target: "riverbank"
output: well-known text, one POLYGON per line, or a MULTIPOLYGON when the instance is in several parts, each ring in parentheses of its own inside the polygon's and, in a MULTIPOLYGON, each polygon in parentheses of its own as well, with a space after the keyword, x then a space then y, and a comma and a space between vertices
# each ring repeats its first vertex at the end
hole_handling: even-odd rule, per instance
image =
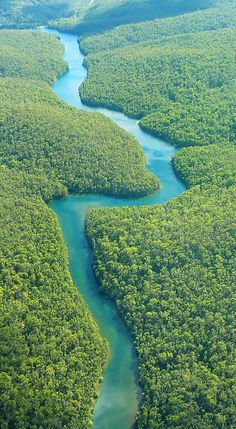
MULTIPOLYGON (((164 202, 180 194, 185 190, 185 186, 175 175, 171 164, 171 160, 176 150, 170 145, 145 133, 140 129, 138 121, 128 118, 124 114, 101 108, 93 108, 82 104, 78 91, 79 86, 87 76, 87 72, 83 65, 83 56, 79 49, 77 37, 69 34, 60 34, 61 41, 65 46, 64 59, 68 62, 70 69, 66 75, 59 79, 53 87, 54 92, 61 98, 72 106, 92 112, 98 112, 106 115, 120 126, 138 139, 146 156, 148 169, 161 179, 161 187, 160 191, 144 198, 136 199, 120 199, 98 195, 70 196, 66 199, 55 201, 50 205, 58 216, 68 248, 70 257, 70 269, 73 279, 99 326, 101 333, 108 341, 111 348, 112 358, 105 372, 99 396, 94 412, 94 428, 99 429, 129 429, 134 425, 138 408, 137 359, 134 353, 133 343, 126 329, 121 321, 113 304, 99 293, 98 286, 92 267, 93 258, 85 235, 84 224, 87 212, 90 208, 99 207, 133 206, 160 203, 164 202)), ((51 33, 55 31, 46 30, 51 33)))

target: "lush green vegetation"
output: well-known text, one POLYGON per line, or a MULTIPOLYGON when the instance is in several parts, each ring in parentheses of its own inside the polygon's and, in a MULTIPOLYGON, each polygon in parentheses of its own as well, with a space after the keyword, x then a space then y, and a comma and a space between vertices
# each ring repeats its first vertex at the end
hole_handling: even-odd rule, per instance
POLYGON ((65 108, 70 109, 70 107, 56 96, 52 91, 49 85, 45 82, 37 80, 19 78, 16 76, 12 77, 8 77, 0 78, 0 99, 2 105, 11 103, 18 104, 27 104, 25 103, 41 104, 39 105, 46 104, 52 106, 65 108))
POLYGON ((86 0, 12 0, 3 0, 0 5, 0 28, 24 28, 28 27, 28 28, 47 24, 50 19, 54 19, 71 16, 71 14, 75 13, 76 9, 82 5, 86 0))
POLYGON ((50 22, 50 26, 54 27, 62 31, 73 32, 81 35, 91 33, 95 33, 103 31, 109 28, 113 28, 121 24, 133 22, 138 22, 164 16, 175 15, 193 10, 214 6, 216 2, 215 0, 193 0, 190 2, 187 0, 179 0, 175 1, 171 0, 96 0, 81 3, 77 11, 72 17, 55 20, 50 22))
POLYGON ((49 83, 53 83, 57 77, 61 75, 66 71, 68 66, 61 57, 63 52, 63 46, 56 37, 52 37, 48 34, 35 31, 23 31, 5 30, 0 32, 0 77, 11 76, 15 76, 37 80, 43 80, 49 83))
MULTIPOLYGON (((109 106, 113 108, 122 110, 131 116, 140 118, 142 128, 156 134, 172 143, 180 146, 203 145, 234 141, 235 137, 235 104, 236 100, 235 83, 236 70, 235 59, 236 26, 232 28, 232 22, 226 23, 225 13, 217 15, 216 24, 212 15, 208 11, 176 17, 176 22, 171 19, 161 20, 160 25, 151 23, 142 24, 145 31, 139 33, 139 25, 136 29, 139 41, 142 33, 144 39, 151 26, 150 41, 143 43, 128 44, 121 48, 107 50, 88 55, 85 60, 89 73, 88 78, 81 87, 81 95, 84 101, 91 104, 109 106), (182 24, 185 19, 184 32, 189 30, 196 14, 198 22, 203 22, 201 29, 209 29, 212 24, 214 29, 229 24, 229 28, 212 31, 203 31, 184 34, 168 35, 182 30, 182 24), (153 26, 160 29, 165 36, 160 37, 152 30, 153 26)), ((100 50, 104 39, 104 50, 107 46, 108 34, 103 36, 85 39, 81 47, 88 52, 93 52, 96 40, 100 50)), ((124 39, 128 39, 131 31, 131 41, 135 30, 135 25, 124 27, 124 39)), ((116 37, 120 46, 119 30, 109 33, 113 48, 116 44, 116 37)))
POLYGON ((83 39, 80 46, 88 55, 85 61, 89 74, 81 90, 82 100, 95 105, 100 104, 122 110, 130 115, 141 119, 140 124, 143 128, 158 135, 179 146, 189 146, 178 151, 173 160, 174 169, 191 189, 166 205, 134 208, 98 209, 90 211, 87 222, 87 232, 95 254, 94 268, 102 291, 113 299, 133 336, 140 363, 139 377, 143 390, 143 399, 137 424, 140 429, 190 428, 195 429, 232 429, 236 426, 235 377, 235 343, 233 338, 235 306, 235 233, 236 187, 235 115, 236 87, 235 48, 236 30, 235 9, 227 7, 178 17, 122 27, 100 35, 83 39))
POLYGON ((13 105, 5 104, 0 107, 0 121, 2 125, 0 129, 0 137, 1 143, 0 158, 1 162, 12 168, 16 168, 29 173, 35 173, 40 171, 52 180, 57 179, 71 191, 80 193, 91 192, 111 193, 118 195, 143 195, 158 189, 158 182, 154 175, 147 171, 144 156, 141 149, 136 141, 124 131, 116 126, 108 119, 99 114, 92 114, 74 109, 64 109, 38 104, 13 105))
POLYGON ((48 85, 67 69, 67 65, 60 59, 63 49, 55 37, 32 31, 8 31, 0 31, 0 59, 2 74, 0 78, 0 215, 1 223, 0 266, 0 328, 1 332, 0 353, 0 429, 43 429, 54 428, 83 429, 91 426, 91 415, 103 369, 108 359, 108 349, 78 292, 73 286, 68 269, 68 257, 58 223, 55 216, 45 203, 54 198, 66 195, 69 190, 79 192, 106 192, 128 195, 133 192, 141 195, 157 188, 159 183, 146 169, 144 156, 137 142, 124 131, 99 114, 91 114, 71 108, 57 98, 48 85))
MULTIPOLYGON (((233 341, 235 265, 235 147, 235 45, 234 8, 211 11, 182 17, 125 27, 95 39, 85 39, 82 45, 90 54, 85 62, 90 71, 88 80, 81 90, 83 98, 90 103, 109 105, 142 119, 141 126, 181 146, 197 146, 180 150, 173 160, 176 171, 192 189, 164 206, 94 210, 89 213, 87 231, 95 253, 95 271, 103 291, 113 299, 133 335, 140 362, 140 380, 144 393, 138 423, 140 429, 190 428, 195 429, 232 429, 236 426, 235 413, 235 350, 233 341), (99 51, 92 53, 97 39, 99 51), (107 40, 113 36, 114 43, 107 40)), ((118 195, 142 195, 158 188, 158 181, 146 170, 144 156, 136 141, 101 115, 80 112, 67 106, 53 95, 48 84, 67 69, 60 57, 62 51, 57 39, 32 32, 0 32, 1 48, 0 108, 1 266, 0 295, 1 299, 0 424, 2 429, 70 428, 87 428, 91 423, 91 412, 102 369, 107 359, 108 350, 78 293, 74 289, 68 270, 67 254, 56 218, 44 203, 52 198, 65 195, 68 191, 112 193, 118 195)), ((106 26, 114 9, 113 1, 104 9, 104 2, 87 14, 88 26, 80 27, 83 32, 96 22, 99 28, 99 16, 108 16, 106 26)), ((36 20, 33 14, 38 3, 29 2, 30 11, 22 25, 45 22, 49 15, 36 20)), ((18 25, 21 18, 14 6, 21 3, 11 2, 13 16, 4 15, 5 25, 18 25)), ((64 1, 65 15, 72 13, 64 1)))
POLYGON ((0 185, 1 189, 0 206, 0 252, 1 256, 0 289, 0 321, 1 331, 0 354, 0 427, 4 429, 15 428, 19 429, 54 428, 90 428, 91 414, 102 370, 108 357, 107 345, 101 338, 97 327, 72 283, 68 269, 67 253, 56 217, 47 207, 39 195, 42 184, 39 178, 18 173, 0 166, 0 185))
POLYGON ((85 55, 101 51, 120 48, 125 46, 128 47, 136 43, 150 44, 151 43, 160 43, 160 38, 181 34, 215 30, 223 28, 235 27, 236 17, 236 9, 233 5, 231 6, 211 9, 168 18, 164 19, 158 19, 140 23, 120 26, 111 31, 106 32, 95 36, 88 36, 81 39, 80 46, 85 55))
MULTIPOLYGON (((89 33, 94 33, 105 30, 109 28, 113 28, 118 25, 133 22, 138 22, 153 18, 180 14, 188 12, 192 10, 209 8, 218 5, 222 5, 222 0, 193 0, 190 2, 187 0, 3 0, 0 5, 0 28, 31 28, 41 25, 49 25, 64 31, 75 32, 82 34, 89 33)), ((235 0, 225 0, 223 3, 229 4, 234 3, 235 0)))
POLYGON ((57 99, 45 82, 33 82, 35 78, 51 82, 55 80, 56 75, 61 74, 67 67, 63 60, 59 59, 62 52, 62 47, 57 39, 46 34, 32 31, 1 31, 0 36, 2 43, 3 54, 0 53, 1 64, 4 70, 3 75, 17 77, 17 79, 8 78, 0 78, 1 99, 0 114, 1 127, 0 132, 1 145, 0 154, 0 161, 11 168, 15 168, 29 173, 46 175, 49 179, 56 180, 74 192, 93 192, 112 193, 118 195, 145 195, 157 189, 159 185, 158 181, 153 174, 149 173, 146 168, 146 161, 137 141, 102 115, 88 113, 71 108, 64 103, 57 99), (22 75, 31 79, 18 79, 22 75), (22 52, 22 68, 19 59, 22 52), (11 58, 11 48, 13 53, 11 58))
POLYGON ((112 297, 134 337, 140 365, 139 377, 144 393, 137 427, 144 429, 188 428, 201 429, 232 428, 236 426, 235 413, 235 344, 233 338, 235 307, 235 231, 233 227, 235 220, 236 198, 235 187, 221 188, 212 186, 206 190, 196 187, 164 206, 154 206, 138 208, 97 209, 90 212, 87 224, 87 229, 95 255, 95 271, 103 292, 112 297))
MULTIPOLYGON (((1 122, 0 177, 0 215, 1 223, 0 266, 0 328, 1 334, 0 351, 0 427, 4 429, 63 428, 82 428, 91 426, 91 415, 102 371, 108 358, 108 347, 100 336, 98 329, 91 317, 86 306, 73 285, 69 274, 67 253, 56 217, 44 202, 56 197, 66 195, 68 189, 58 179, 47 174, 36 162, 36 155, 32 158, 33 126, 39 119, 41 111, 52 110, 70 111, 69 107, 55 97, 47 83, 38 79, 51 82, 66 69, 64 62, 60 60, 62 49, 57 39, 41 33, 6 31, 0 33, 1 45, 0 58, 4 68, 4 74, 12 77, 0 77, 1 122), (21 75, 39 80, 28 80, 20 78, 21 75), (2 164, 9 163, 11 170, 2 164), (22 152, 17 154, 17 146, 22 152), (14 45, 18 41, 17 50, 14 45), (16 162, 17 155, 21 159, 16 162), (7 162, 6 152, 9 156, 7 162)), ((46 116, 40 120, 41 129, 37 128, 40 134, 48 122, 46 116)), ((38 145, 38 158, 43 156, 38 145)), ((49 137, 44 133, 43 137, 46 141, 49 137)))
POLYGON ((212 184, 220 186, 227 186, 236 185, 236 147, 232 145, 225 146, 211 145, 212 146, 200 147, 202 148, 197 147, 185 148, 178 152, 174 155, 173 163, 175 170, 177 173, 189 187, 195 185, 212 184))

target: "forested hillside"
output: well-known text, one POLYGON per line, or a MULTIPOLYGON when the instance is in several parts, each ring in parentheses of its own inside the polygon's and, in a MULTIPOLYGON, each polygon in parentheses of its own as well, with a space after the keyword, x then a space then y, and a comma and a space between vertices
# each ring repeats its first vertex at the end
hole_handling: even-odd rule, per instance
MULTIPOLYGON (((132 335, 139 360, 139 380, 144 391, 137 422, 138 429, 232 429, 236 428, 235 375, 235 262, 236 162, 235 139, 236 66, 235 62, 236 28, 235 0, 170 1, 136 0, 67 0, 39 1, 13 0, 0 5, 0 27, 33 27, 50 21, 50 25, 83 34, 107 29, 121 23, 141 21, 148 18, 178 14, 199 8, 217 8, 125 26, 80 41, 86 55, 85 64, 88 69, 88 78, 81 88, 82 100, 92 105, 110 106, 139 119, 142 128, 181 148, 172 160, 175 171, 190 188, 181 196, 164 205, 91 210, 86 221, 87 234, 94 252, 94 268, 102 291, 114 301, 132 335)), ((57 219, 45 203, 70 192, 109 194, 119 196, 142 196, 159 189, 159 181, 147 170, 145 157, 137 141, 105 117, 71 108, 52 94, 49 84, 68 69, 61 57, 63 50, 57 38, 33 31, 0 30, 0 67, 0 266, 0 428, 5 429, 86 429, 92 426, 91 416, 102 373, 108 359, 109 350, 87 308, 73 284, 68 269, 68 256, 57 219)))
POLYGON ((1 256, 0 289, 0 321, 1 331, 0 354, 0 428, 30 429, 37 428, 64 428, 83 429, 91 426, 91 414, 102 370, 108 358, 108 347, 101 338, 97 327, 72 283, 68 268, 68 260, 67 253, 56 217, 39 196, 39 191, 44 187, 48 191, 47 185, 35 176, 24 175, 0 166, 0 219, 1 227, 0 252, 1 256))
POLYGON ((87 428, 91 426, 92 412, 103 370, 108 358, 108 349, 78 292, 73 285, 68 269, 68 257, 58 222, 55 216, 45 203, 54 198, 65 196, 69 191, 84 192, 90 191, 128 195, 133 192, 141 195, 158 188, 159 184, 156 178, 147 171, 144 156, 136 140, 103 116, 80 111, 70 107, 56 97, 46 82, 52 82, 67 69, 66 63, 61 60, 62 47, 56 37, 32 31, 10 31, 0 31, 0 60, 2 71, 0 79, 0 216, 1 222, 0 269, 0 332, 0 425, 2 429, 66 428, 70 429, 87 428))
POLYGON ((83 4, 72 17, 51 21, 49 25, 62 31, 73 32, 80 35, 100 32, 110 28, 113 28, 121 24, 133 22, 137 22, 164 16, 176 15, 198 9, 202 9, 214 6, 217 2, 214 0, 193 0, 190 2, 186 0, 112 0, 92 0, 94 1, 83 2, 83 4))
POLYGON ((0 5, 0 28, 25 28, 34 27, 38 25, 46 25, 50 19, 55 19, 64 17, 68 17, 75 13, 78 7, 89 1, 85 0, 16 0, 3 0, 0 5))
POLYGON ((81 90, 83 100, 95 105, 100 104, 121 110, 140 119, 141 127, 179 146, 188 146, 177 152, 173 160, 175 171, 191 189, 163 206, 90 210, 87 222, 87 232, 95 254, 94 268, 102 291, 114 300, 134 338, 139 361, 139 378, 144 393, 137 424, 139 429, 203 429, 232 429, 236 426, 235 413, 235 356, 234 322, 236 242, 235 227, 236 195, 235 109, 236 93, 235 43, 236 33, 235 8, 227 8, 194 13, 179 17, 125 26, 97 36, 85 38, 81 42, 82 50, 88 54, 85 61, 89 74, 81 90))
POLYGON ((146 170, 145 159, 141 149, 136 141, 124 131, 120 129, 109 120, 98 114, 90 114, 72 109, 56 109, 55 107, 38 105, 23 105, 14 106, 5 104, 0 110, 0 120, 2 124, 0 131, 1 149, 1 162, 12 168, 16 168, 29 173, 36 173, 40 171, 52 180, 57 179, 72 192, 87 193, 85 192, 104 193, 126 196, 131 195, 144 195, 158 189, 158 180, 146 170))
POLYGON ((164 19, 158 19, 140 23, 120 26, 111 31, 104 32, 95 36, 88 36, 81 39, 80 46, 83 51, 86 55, 92 53, 115 48, 128 47, 136 43, 151 44, 149 42, 160 43, 160 38, 181 34, 190 33, 213 30, 224 28, 235 27, 236 17, 236 8, 233 4, 226 7, 216 8, 212 8, 208 10, 201 11, 164 19))
POLYGON ((112 121, 98 114, 91 114, 71 108, 56 98, 48 86, 44 83, 31 81, 35 78, 51 82, 67 68, 65 62, 61 60, 62 46, 57 39, 46 34, 32 31, 1 31, 0 36, 3 52, 0 56, 4 76, 18 77, 14 80, 1 78, 0 85, 2 92, 0 97, 2 101, 0 109, 1 126, 0 130, 1 148, 1 162, 12 168, 16 168, 29 173, 41 173, 53 180, 58 180, 71 191, 112 193, 118 195, 144 195, 158 189, 159 183, 155 176, 146 170, 146 161, 137 141, 127 133, 112 123, 112 121), (23 51, 22 66, 19 59, 23 51), (31 80, 18 79, 23 76, 31 80))
POLYGON ((61 107, 69 109, 71 108, 56 96, 52 91, 49 85, 45 82, 41 80, 37 80, 21 78, 16 76, 12 77, 8 77, 0 78, 0 99, 2 105, 11 103, 23 105, 27 103, 34 104, 46 104, 50 106, 61 107))
MULTIPOLYGON (((0 428, 56 428, 65 427, 82 429, 91 425, 91 415, 102 371, 108 359, 108 346, 100 336, 98 329, 73 284, 69 273, 67 253, 57 219, 44 203, 52 198, 66 195, 67 189, 56 177, 52 178, 34 164, 31 152, 32 147, 33 125, 38 119, 36 115, 48 108, 67 109, 66 105, 56 98, 47 83, 39 79, 51 82, 66 69, 66 64, 61 60, 62 48, 56 39, 47 35, 30 32, 0 32, 0 38, 2 42, 1 55, 1 63, 5 65, 3 74, 12 76, 0 78, 1 119, 0 180, 0 216, 1 222, 0 269, 0 329, 1 333, 0 352, 0 428), (25 164, 24 172, 20 173, 21 166, 14 159, 16 152, 15 144, 21 146, 19 157, 25 164), (10 154, 8 160, 9 170, 4 164, 4 150, 10 154), (23 79, 14 75, 37 78, 37 81, 23 79), (28 117, 22 125, 21 111, 28 117), (38 107, 34 117, 33 105, 38 107), (38 52, 45 61, 42 65, 38 52), (20 53, 24 60, 19 64, 20 53), (32 133, 28 134, 30 128, 32 133)), ((38 147, 38 158, 43 156, 38 147)), ((46 118, 41 130, 48 124, 46 118)), ((44 139, 49 139, 45 132, 44 139)))
POLYGON ((177 152, 173 159, 173 164, 176 172, 189 187, 194 185, 211 184, 221 186, 223 185, 227 187, 232 185, 236 185, 236 149, 235 145, 219 146, 221 145, 210 145, 212 146, 200 147, 202 148, 197 147, 185 148, 177 152))
POLYGON ((63 53, 63 46, 56 37, 53 38, 48 34, 35 31, 21 31, 7 30, 5 31, 0 31, 0 76, 3 77, 10 76, 14 77, 16 76, 24 78, 45 81, 49 83, 54 83, 57 77, 60 76, 67 71, 68 66, 61 57, 63 53))
MULTIPOLYGON (((202 145, 233 142, 235 138, 236 65, 235 58, 236 26, 232 27, 232 22, 228 22, 229 28, 168 36, 168 28, 172 31, 175 26, 168 20, 162 20, 162 32, 166 24, 166 36, 157 36, 156 41, 145 41, 145 35, 150 27, 148 21, 146 31, 143 35, 145 42, 127 45, 122 48, 112 49, 88 55, 85 61, 89 74, 80 91, 83 101, 95 105, 103 105, 124 111, 131 116, 139 118, 141 127, 178 146, 202 145)), ((82 42, 82 48, 88 52, 92 51, 97 37, 87 39, 82 42)), ((185 28, 189 29, 194 15, 190 14, 185 16, 185 28)), ((116 30, 110 34, 112 40, 116 40, 116 30)), ((102 46, 102 36, 98 36, 100 49, 102 46)), ((207 17, 208 27, 212 21, 212 17, 207 17)), ((105 50, 107 37, 104 33, 105 50)), ((129 27, 126 28, 128 38, 129 27)), ((195 13, 198 18, 200 13, 195 13)))
POLYGON ((93 33, 116 27, 118 25, 133 22, 138 22, 158 17, 162 17, 176 15, 194 10, 209 8, 224 4, 233 4, 235 0, 198 0, 187 1, 189 0, 84 0, 3 0, 0 5, 0 28, 32 28, 41 25, 47 25, 65 31, 82 34, 93 33))
POLYGON ((183 428, 210 429, 234 428, 236 424, 235 415, 235 343, 233 337, 235 318, 235 286, 236 282, 235 267, 235 231, 236 189, 232 186, 228 188, 211 186, 207 189, 196 187, 163 207, 153 206, 140 208, 110 209, 98 209, 90 212, 87 224, 87 231, 93 247, 95 258, 94 268, 103 292, 114 299, 119 310, 133 335, 140 365, 139 377, 144 393, 138 421, 138 428, 149 429, 183 428))

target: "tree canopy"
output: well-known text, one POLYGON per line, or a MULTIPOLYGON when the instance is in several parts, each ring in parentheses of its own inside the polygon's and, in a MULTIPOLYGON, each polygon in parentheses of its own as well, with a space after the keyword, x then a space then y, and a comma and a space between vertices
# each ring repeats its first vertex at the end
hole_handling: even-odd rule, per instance
POLYGON ((88 78, 81 89, 82 99, 92 104, 111 106, 139 119, 142 128, 164 138, 179 147, 186 146, 178 151, 173 160, 174 169, 190 189, 165 205, 130 208, 94 209, 88 213, 87 232, 95 255, 94 268, 102 292, 112 298, 133 336, 139 361, 139 379, 144 392, 137 424, 138 429, 181 429, 185 427, 190 429, 231 429, 235 427, 235 358, 236 352, 234 335, 235 293, 236 276, 235 269, 235 212, 236 208, 235 179, 236 164, 235 151, 235 35, 235 9, 226 7, 212 11, 197 12, 179 17, 125 26, 100 35, 82 39, 81 46, 86 55, 85 64, 88 69, 88 78))
POLYGON ((130 116, 139 118, 142 128, 178 146, 206 145, 231 142, 235 141, 235 118, 236 86, 235 82, 236 70, 235 60, 236 18, 235 11, 227 16, 228 7, 213 11, 196 12, 179 17, 165 19, 127 26, 102 35, 86 38, 81 41, 82 50, 89 53, 85 60, 85 65, 88 69, 88 77, 81 87, 80 91, 83 101, 92 105, 101 105, 121 110, 130 116))
POLYGON ((40 195, 39 190, 49 189, 40 178, 23 174, 0 166, 0 227, 0 298, 0 327, 1 333, 0 354, 0 425, 2 429, 15 428, 19 429, 54 428, 68 427, 72 429, 90 427, 91 423, 91 416, 102 371, 108 359, 108 348, 106 343, 101 337, 97 326, 91 317, 87 308, 73 284, 69 273, 67 252, 56 216, 45 204, 40 195))
POLYGON ((217 3, 215 0, 192 0, 191 2, 184 0, 111 0, 94 0, 96 1, 80 2, 77 12, 68 18, 62 18, 51 21, 49 25, 62 31, 71 32, 81 35, 101 32, 110 28, 113 28, 122 24, 137 22, 152 19, 156 17, 162 17, 184 13, 194 10, 207 8, 213 6, 217 3))
POLYGON ((3 72, 0 78, 1 98, 0 114, 1 120, 0 136, 1 142, 0 161, 9 167, 36 174, 42 173, 52 180, 57 180, 72 192, 98 192, 124 196, 133 195, 145 195, 159 188, 159 183, 156 177, 147 170, 145 157, 137 141, 105 116, 81 111, 70 107, 56 97, 46 83, 54 81, 57 75, 61 75, 67 68, 67 64, 60 58, 63 51, 62 46, 55 36, 35 31, 8 31, 0 31, 0 39, 2 43, 1 65, 3 72), (17 59, 22 55, 21 62, 17 59), (36 83, 32 80, 37 78, 36 83))
POLYGON ((146 168, 146 161, 137 141, 102 115, 78 111, 57 98, 48 85, 67 70, 67 65, 61 58, 63 49, 57 38, 40 32, 0 30, 1 47, 0 52, 1 75, 0 84, 0 249, 0 429, 41 429, 55 428, 82 429, 92 427, 92 413, 103 370, 108 360, 109 352, 107 343, 101 338, 98 328, 80 295, 73 285, 68 266, 68 256, 57 218, 45 203, 54 198, 65 196, 69 191, 80 192, 98 192, 128 195, 133 193, 141 195, 158 188, 159 182, 146 168))
POLYGON ((232 428, 236 425, 235 414, 235 343, 233 336, 235 317, 235 227, 235 212, 236 208, 235 187, 217 187, 212 185, 204 189, 197 186, 164 206, 156 206, 131 208, 95 209, 89 212, 87 224, 87 232, 93 247, 95 258, 94 267, 102 291, 114 300, 134 338, 139 361, 139 378, 143 391, 143 396, 138 423, 139 429, 192 428, 232 428))

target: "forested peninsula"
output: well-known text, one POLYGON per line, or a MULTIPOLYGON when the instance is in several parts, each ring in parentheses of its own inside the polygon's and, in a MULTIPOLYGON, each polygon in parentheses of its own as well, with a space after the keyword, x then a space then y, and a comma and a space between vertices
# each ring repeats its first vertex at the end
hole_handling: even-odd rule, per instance
POLYGON ((137 426, 142 429, 167 428, 233 428, 235 424, 235 344, 233 338, 235 315, 235 229, 234 231, 236 201, 235 196, 235 187, 223 188, 212 186, 203 190, 199 187, 195 187, 183 196, 174 200, 163 207, 156 206, 140 208, 114 209, 99 209, 91 211, 88 218, 87 229, 95 255, 95 271, 103 292, 112 297, 133 335, 140 365, 139 377, 144 393, 137 426))
POLYGON ((86 428, 91 426, 91 416, 102 371, 108 359, 108 346, 101 337, 98 329, 87 308, 73 284, 69 273, 67 252, 56 216, 47 207, 40 196, 39 190, 48 193, 48 184, 35 176, 17 172, 2 165, 0 171, 1 202, 0 206, 1 232, 0 249, 1 257, 0 292, 1 300, 0 323, 1 331, 0 354, 0 425, 2 429, 17 428, 28 429, 39 428, 86 428))
POLYGON ((235 60, 236 17, 235 8, 223 8, 160 20, 118 28, 112 32, 83 39, 81 43, 82 50, 89 55, 85 58, 85 65, 88 69, 89 75, 79 91, 84 102, 119 109, 131 116, 139 119, 142 128, 178 146, 206 145, 216 143, 226 143, 235 139, 235 103, 236 99, 235 84, 236 69, 235 60))

